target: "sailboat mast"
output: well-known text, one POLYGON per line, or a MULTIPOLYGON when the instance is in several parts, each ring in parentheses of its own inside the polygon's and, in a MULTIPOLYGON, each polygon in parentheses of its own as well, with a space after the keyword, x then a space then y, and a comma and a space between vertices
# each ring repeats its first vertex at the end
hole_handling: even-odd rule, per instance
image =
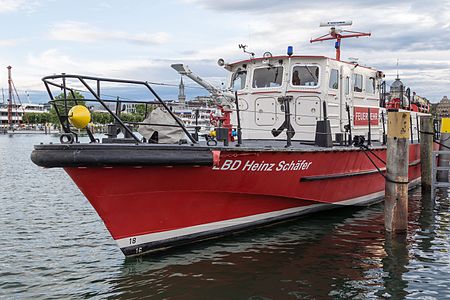
POLYGON ((8 71, 8 86, 9 90, 8 103, 8 124, 11 129, 12 127, 13 120, 12 111, 12 87, 11 70, 12 66, 9 66, 7 67, 8 71))

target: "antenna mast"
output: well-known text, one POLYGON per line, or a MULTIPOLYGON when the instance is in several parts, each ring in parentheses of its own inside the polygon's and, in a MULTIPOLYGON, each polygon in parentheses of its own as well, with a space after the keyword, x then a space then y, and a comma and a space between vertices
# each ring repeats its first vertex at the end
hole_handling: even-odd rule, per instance
POLYGON ((8 71, 8 89, 9 93, 8 102, 8 125, 11 130, 12 126, 12 88, 11 69, 13 67, 9 66, 7 67, 8 71))
POLYGON ((351 26, 353 21, 338 21, 336 22, 324 22, 320 23, 320 27, 331 27, 329 33, 314 39, 310 39, 310 43, 329 40, 336 40, 335 44, 336 54, 336 60, 340 61, 340 53, 341 39, 357 37, 357 38, 365 36, 371 36, 371 33, 359 32, 355 31, 343 30, 339 26, 351 26))

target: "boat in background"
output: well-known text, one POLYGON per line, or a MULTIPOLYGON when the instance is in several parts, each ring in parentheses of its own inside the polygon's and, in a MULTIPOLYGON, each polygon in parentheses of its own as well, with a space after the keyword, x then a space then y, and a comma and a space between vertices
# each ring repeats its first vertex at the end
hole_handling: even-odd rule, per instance
MULTIPOLYGON (((419 126, 418 117, 427 113, 411 110, 411 95, 403 84, 387 93, 382 71, 353 62, 342 61, 337 57, 295 55, 291 46, 286 55, 274 56, 268 52, 257 58, 252 52, 249 59, 227 64, 222 58, 218 63, 230 73, 227 90, 220 90, 209 84, 182 64, 171 65, 177 72, 192 79, 209 90, 221 115, 211 117, 215 123, 215 131, 204 142, 182 122, 147 82, 64 74, 44 77, 43 81, 52 99, 54 90, 68 94, 75 90, 74 86, 82 85, 92 97, 84 100, 100 103, 116 121, 109 125, 107 136, 100 141, 89 130, 89 109, 80 105, 58 112, 64 132, 61 136, 61 144, 36 145, 30 157, 34 163, 47 168, 60 167, 65 170, 90 202, 125 255, 131 256, 219 236, 265 224, 277 222, 316 211, 352 205, 367 205, 383 199, 385 184, 386 136, 387 108, 395 105, 397 110, 411 113, 411 142, 409 149, 409 187, 418 183, 420 178, 420 154, 418 140, 419 126), (139 126, 143 137, 130 128, 136 124, 122 121, 119 115, 112 111, 102 97, 102 86, 106 84, 128 84, 145 88, 158 102, 139 102, 148 105, 159 105, 139 126), (75 128, 84 128, 90 136, 90 143, 79 143, 75 128), (169 144, 165 140, 176 141, 169 144)), ((329 34, 335 38, 342 33, 333 26, 329 34)), ((59 107, 68 99, 52 100, 59 107)), ((240 45, 247 54, 246 46, 240 45)))
POLYGON ((216 115, 221 112, 215 107, 210 107, 205 103, 196 103, 194 99, 185 104, 171 104, 170 107, 176 116, 179 117, 187 129, 195 131, 200 136, 209 135, 214 128, 214 127, 211 123, 211 119, 216 115))
POLYGON ((43 104, 37 104, 29 102, 27 103, 22 103, 11 76, 11 71, 12 67, 8 65, 8 96, 7 100, 3 99, 3 103, 0 104, 0 127, 3 133, 7 133, 9 129, 14 130, 23 128, 23 122, 26 121, 26 114, 35 113, 44 113, 48 112, 47 107, 43 104))

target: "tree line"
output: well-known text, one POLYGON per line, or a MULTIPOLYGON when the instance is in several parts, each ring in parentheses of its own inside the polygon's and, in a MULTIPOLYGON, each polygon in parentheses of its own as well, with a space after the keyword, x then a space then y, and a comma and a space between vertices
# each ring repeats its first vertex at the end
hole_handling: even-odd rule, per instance
MULTIPOLYGON (((22 118, 23 122, 26 124, 43 124, 47 123, 58 124, 59 122, 58 116, 56 112, 56 108, 60 113, 64 114, 65 110, 65 106, 63 101, 56 102, 51 108, 49 112, 39 113, 25 113, 22 118)), ((150 112, 152 110, 151 106, 147 106, 147 112, 145 104, 135 104, 135 113, 121 113, 120 116, 121 120, 125 122, 142 122, 145 118, 145 114, 150 112)), ((91 112, 91 122, 95 124, 108 124, 114 121, 113 117, 107 112, 95 112, 91 112)), ((86 106, 83 95, 75 91, 73 96, 72 94, 66 94, 67 100, 67 109, 70 110, 70 108, 76 105, 82 105, 86 106)), ((61 94, 55 97, 55 100, 63 100, 65 95, 61 94)))

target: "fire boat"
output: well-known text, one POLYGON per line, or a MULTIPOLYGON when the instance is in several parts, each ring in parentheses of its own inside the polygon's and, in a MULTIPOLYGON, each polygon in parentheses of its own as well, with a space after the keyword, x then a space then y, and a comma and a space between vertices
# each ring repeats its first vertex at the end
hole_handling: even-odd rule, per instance
POLYGON ((348 206, 364 206, 383 200, 385 187, 386 133, 389 110, 410 112, 409 187, 420 183, 419 116, 428 114, 425 103, 417 109, 420 98, 405 87, 400 80, 387 91, 382 71, 350 61, 340 60, 341 39, 371 34, 342 31, 347 22, 328 23, 331 33, 316 40, 336 39, 336 57, 295 55, 292 47, 288 47, 287 54, 275 56, 268 52, 259 57, 247 50, 247 46, 240 45, 249 58, 230 64, 219 58, 218 64, 229 72, 227 89, 223 90, 214 87, 182 64, 171 65, 178 73, 193 80, 210 91, 220 114, 210 116, 215 131, 202 136, 197 128, 187 128, 148 82, 66 74, 47 76, 42 79, 62 125, 61 143, 36 145, 31 155, 33 163, 46 168, 63 168, 87 198, 124 254, 132 256, 233 233, 258 226, 279 222, 317 211, 348 206), (96 102, 114 118, 104 138, 99 139, 91 130, 92 116, 87 106, 77 103, 76 93, 81 88, 89 97, 84 99, 85 103, 96 102), (151 101, 135 101, 123 99, 106 99, 102 88, 115 84, 139 87, 147 90, 151 101), (143 122, 131 122, 121 119, 121 106, 132 102, 144 105, 147 112, 143 122), (79 130, 86 131, 90 141, 84 144, 79 141, 79 130), (54 96, 62 91, 63 97, 54 96))

